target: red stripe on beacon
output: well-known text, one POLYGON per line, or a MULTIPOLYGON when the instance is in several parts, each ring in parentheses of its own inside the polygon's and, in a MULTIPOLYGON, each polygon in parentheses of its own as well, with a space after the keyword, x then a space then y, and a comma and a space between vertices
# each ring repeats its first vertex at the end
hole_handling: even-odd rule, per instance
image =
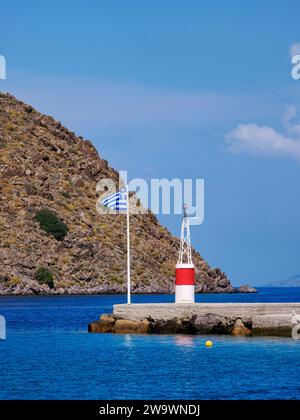
POLYGON ((192 254, 191 247, 190 232, 189 219, 187 215, 187 207, 185 204, 183 207, 184 210, 181 231, 181 235, 179 257, 176 267, 175 301, 177 303, 195 303, 195 267, 192 261, 192 254))

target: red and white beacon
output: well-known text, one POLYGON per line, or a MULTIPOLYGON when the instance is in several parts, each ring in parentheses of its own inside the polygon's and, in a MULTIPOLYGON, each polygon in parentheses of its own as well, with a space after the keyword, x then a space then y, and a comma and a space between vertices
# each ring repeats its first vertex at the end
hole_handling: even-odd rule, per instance
POLYGON ((176 267, 176 274, 175 297, 175 303, 195 303, 195 267, 192 260, 189 219, 187 215, 187 205, 183 205, 183 217, 181 231, 181 235, 179 257, 176 267))

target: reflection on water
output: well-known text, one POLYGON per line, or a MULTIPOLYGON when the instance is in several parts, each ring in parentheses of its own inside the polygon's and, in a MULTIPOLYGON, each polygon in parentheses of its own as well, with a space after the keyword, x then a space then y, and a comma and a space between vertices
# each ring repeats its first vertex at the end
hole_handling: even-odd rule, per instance
POLYGON ((176 335, 172 338, 174 338, 174 341, 177 346, 195 346, 195 338, 194 336, 186 335, 176 335))
POLYGON ((133 347, 132 336, 128 334, 125 334, 124 337, 124 343, 125 347, 129 348, 133 347))

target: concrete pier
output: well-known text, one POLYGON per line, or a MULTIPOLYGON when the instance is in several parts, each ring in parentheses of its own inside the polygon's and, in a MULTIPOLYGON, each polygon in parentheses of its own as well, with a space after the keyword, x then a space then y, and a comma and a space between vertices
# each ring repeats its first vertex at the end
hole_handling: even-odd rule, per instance
POLYGON ((292 318, 293 312, 300 316, 300 303, 196 303, 192 304, 158 303, 154 304, 130 304, 132 305, 122 304, 114 305, 113 310, 113 315, 117 318, 138 322, 146 319, 156 321, 162 320, 167 321, 178 319, 182 320, 186 319, 190 319, 195 316, 203 317, 209 314, 224 318, 234 323, 237 319, 241 319, 243 323, 252 326, 252 335, 258 335, 291 336, 291 332, 293 327, 292 318))
POLYGON ((121 318, 134 321, 138 321, 149 318, 156 320, 162 319, 167 320, 175 318, 190 318, 194 315, 204 315, 209 313, 222 316, 229 318, 240 318, 244 322, 249 322, 254 316, 261 315, 286 315, 292 317, 293 310, 300 315, 300 303, 203 303, 185 304, 163 303, 157 304, 130 304, 132 305, 122 304, 114 305, 113 310, 114 315, 121 318))

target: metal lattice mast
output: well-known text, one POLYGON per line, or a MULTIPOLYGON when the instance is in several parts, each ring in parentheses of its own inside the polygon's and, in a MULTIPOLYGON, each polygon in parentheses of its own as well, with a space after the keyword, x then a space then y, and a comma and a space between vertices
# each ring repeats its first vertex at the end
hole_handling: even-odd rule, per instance
POLYGON ((187 206, 188 205, 184 204, 183 209, 183 217, 181 231, 180 248, 179 255, 178 264, 193 264, 192 257, 190 230, 189 219, 187 215, 187 206))

